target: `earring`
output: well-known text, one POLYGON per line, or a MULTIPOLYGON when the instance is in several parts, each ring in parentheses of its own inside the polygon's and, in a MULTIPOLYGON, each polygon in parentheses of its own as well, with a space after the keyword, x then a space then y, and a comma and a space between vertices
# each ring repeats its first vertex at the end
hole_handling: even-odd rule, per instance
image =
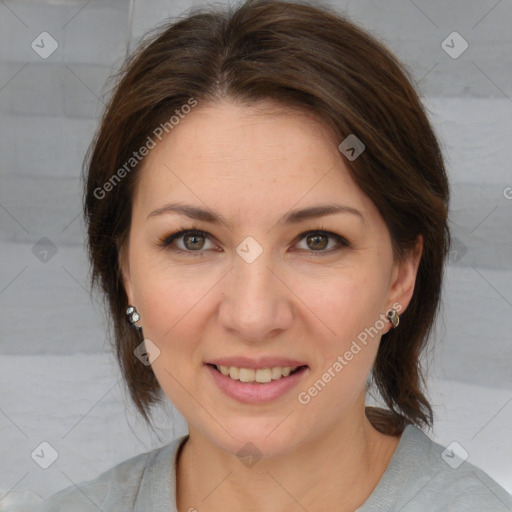
POLYGON ((392 324, 394 328, 398 327, 399 323, 399 317, 398 313, 396 309, 392 309, 388 311, 387 316, 387 317, 392 324))
POLYGON ((134 326, 140 319, 140 315, 139 314, 134 306, 129 306, 126 311, 126 314, 128 317, 129 322, 134 326))

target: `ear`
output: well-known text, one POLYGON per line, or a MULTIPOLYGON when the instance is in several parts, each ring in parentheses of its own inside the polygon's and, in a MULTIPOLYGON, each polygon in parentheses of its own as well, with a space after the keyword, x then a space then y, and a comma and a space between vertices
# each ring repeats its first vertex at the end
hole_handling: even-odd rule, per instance
POLYGON ((399 313, 405 311, 413 295, 418 270, 423 250, 423 237, 419 234, 414 248, 410 250, 406 258, 400 263, 396 263, 393 269, 391 284, 388 300, 391 307, 396 307, 397 303, 402 307, 398 311, 399 313))
POLYGON ((128 304, 133 304, 133 296, 132 291, 130 270, 128 252, 128 240, 121 244, 117 244, 118 252, 118 262, 121 276, 128 300, 128 304))

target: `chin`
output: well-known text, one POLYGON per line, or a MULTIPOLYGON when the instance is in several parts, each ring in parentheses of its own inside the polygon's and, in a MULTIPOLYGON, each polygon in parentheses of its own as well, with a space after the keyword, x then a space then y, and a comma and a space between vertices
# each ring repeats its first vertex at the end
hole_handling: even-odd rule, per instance
POLYGON ((295 449, 302 436, 288 423, 290 417, 283 421, 287 414, 284 414, 279 420, 271 422, 267 419, 261 418, 256 420, 248 418, 231 421, 225 427, 227 432, 216 424, 215 431, 209 431, 207 435, 212 443, 229 453, 240 458, 246 456, 272 458, 286 455, 295 449))

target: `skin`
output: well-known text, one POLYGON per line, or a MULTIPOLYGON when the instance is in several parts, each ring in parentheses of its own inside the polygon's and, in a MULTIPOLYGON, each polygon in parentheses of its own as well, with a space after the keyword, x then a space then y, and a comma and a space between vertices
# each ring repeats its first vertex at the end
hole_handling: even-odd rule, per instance
POLYGON ((420 237, 416 250, 400 265, 393 260, 389 230, 373 203, 352 180, 338 146, 339 142, 321 121, 302 111, 286 109, 269 101, 244 107, 227 102, 197 106, 147 156, 135 194, 129 239, 120 258, 129 302, 137 307, 145 334, 161 351, 151 366, 166 396, 188 421, 190 437, 179 455, 177 466, 177 503, 179 511, 206 511, 235 510, 278 512, 334 510, 351 512, 365 501, 384 472, 400 438, 383 435, 373 428, 364 415, 365 385, 377 352, 380 336, 391 328, 390 322, 305 406, 298 402, 296 394, 310 388, 359 335, 397 302, 404 312, 412 295, 422 247, 420 237), (270 403, 253 405, 237 402, 221 393, 203 363, 216 357, 242 355, 255 358, 261 355, 292 357, 310 366, 296 388, 270 403), (292 210, 327 203, 343 204, 359 210, 365 222, 356 215, 340 213, 304 220, 296 225, 286 225, 279 220, 292 210), (193 220, 174 212, 148 215, 174 201, 207 208, 223 216, 227 224, 193 220), (236 247, 249 235, 263 248, 263 253, 250 265, 236 253, 236 247), (195 228, 209 234, 199 240, 182 237, 165 249, 157 244, 174 230, 195 228), (245 466, 235 454, 248 442, 252 442, 263 456, 253 467, 245 466), (302 233, 315 233, 320 229, 346 237, 351 247, 339 246, 335 239, 320 235, 320 249, 302 233))

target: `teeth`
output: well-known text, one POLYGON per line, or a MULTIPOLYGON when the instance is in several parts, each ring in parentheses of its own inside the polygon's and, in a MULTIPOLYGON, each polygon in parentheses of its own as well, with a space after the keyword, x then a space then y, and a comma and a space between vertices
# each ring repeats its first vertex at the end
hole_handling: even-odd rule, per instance
POLYGON ((256 370, 252 369, 240 368, 238 374, 238 379, 243 382, 251 382, 255 381, 256 370))
POLYGON ((267 383, 281 378, 289 376, 291 372, 299 367, 275 367, 255 370, 253 369, 222 366, 215 366, 222 374, 235 380, 239 380, 242 382, 250 382, 267 383))
POLYGON ((282 375, 282 369, 279 367, 275 367, 271 369, 271 378, 275 380, 275 379, 279 379, 282 375))

